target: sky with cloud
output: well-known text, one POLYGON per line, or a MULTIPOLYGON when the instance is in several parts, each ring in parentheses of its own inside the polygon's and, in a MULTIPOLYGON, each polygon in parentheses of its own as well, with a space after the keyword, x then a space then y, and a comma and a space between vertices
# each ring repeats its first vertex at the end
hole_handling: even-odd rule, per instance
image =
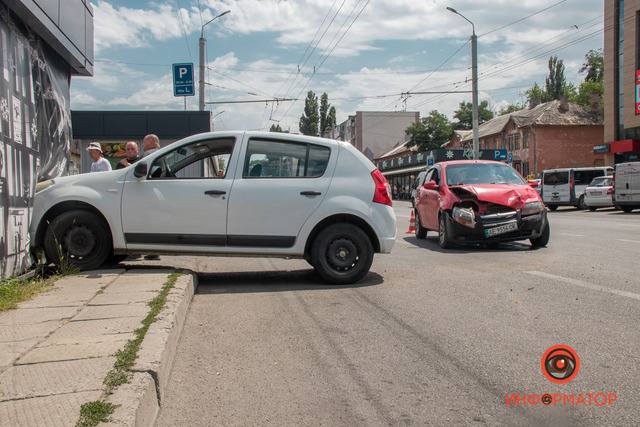
POLYGON ((172 63, 193 63, 197 80, 199 59, 199 38, 203 32, 206 39, 206 84, 205 96, 206 108, 212 112, 214 130, 268 130, 273 123, 297 133, 307 92, 326 93, 337 112, 337 121, 342 122, 357 111, 419 111, 423 117, 434 109, 452 118, 461 101, 471 101, 470 93, 433 93, 471 90, 471 24, 445 8, 450 6, 473 22, 478 39, 479 100, 487 100, 496 111, 502 106, 525 101, 525 92, 535 82, 544 85, 549 57, 555 54, 564 61, 566 79, 579 85, 585 76, 579 72, 587 52, 603 47, 603 2, 599 0, 422 0, 92 0, 94 14, 95 69, 93 77, 73 77, 71 84, 71 109, 76 110, 173 110, 198 110, 197 82, 196 96, 178 97, 173 96, 172 63), (211 19, 228 9, 228 14, 202 27, 211 19), (273 101, 292 98, 297 101, 273 101))

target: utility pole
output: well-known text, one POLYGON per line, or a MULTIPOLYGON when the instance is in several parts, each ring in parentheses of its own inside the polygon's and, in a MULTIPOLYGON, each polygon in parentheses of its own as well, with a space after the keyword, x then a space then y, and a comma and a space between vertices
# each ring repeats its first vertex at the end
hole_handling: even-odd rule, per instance
POLYGON ((219 18, 231 12, 228 10, 213 18, 204 24, 201 29, 201 36, 199 40, 199 111, 205 111, 205 63, 204 65, 206 39, 204 37, 204 27, 218 18, 219 18))
POLYGON ((450 7, 445 8, 455 14, 460 16, 472 25, 471 47, 472 51, 472 95, 473 139, 473 159, 477 160, 479 156, 478 117, 478 89, 477 54, 477 37, 475 31, 475 24, 456 10, 450 7))

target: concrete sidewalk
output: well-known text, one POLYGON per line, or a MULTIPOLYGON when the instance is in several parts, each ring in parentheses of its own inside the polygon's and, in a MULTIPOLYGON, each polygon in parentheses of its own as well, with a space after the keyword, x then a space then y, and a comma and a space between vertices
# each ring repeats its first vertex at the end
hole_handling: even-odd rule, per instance
POLYGON ((79 418, 81 404, 101 399, 119 405, 112 417, 112 425, 153 425, 171 367, 177 343, 197 281, 195 274, 185 271, 168 294, 165 306, 147 332, 139 350, 131 381, 116 388, 113 394, 105 396, 103 381, 116 362, 115 353, 134 337, 134 331, 142 326, 141 322, 151 310, 148 304, 161 290, 173 270, 169 269, 120 269, 87 272, 59 279, 52 288, 30 300, 20 304, 18 309, 0 314, 0 424, 9 426, 74 426, 79 418))

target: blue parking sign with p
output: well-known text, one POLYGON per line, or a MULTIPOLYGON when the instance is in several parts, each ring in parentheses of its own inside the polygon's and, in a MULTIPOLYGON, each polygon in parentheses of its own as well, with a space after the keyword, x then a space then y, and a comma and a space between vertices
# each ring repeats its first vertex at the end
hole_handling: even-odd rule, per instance
POLYGON ((193 63, 184 63, 180 64, 173 64, 174 96, 195 96, 194 83, 194 78, 193 63))

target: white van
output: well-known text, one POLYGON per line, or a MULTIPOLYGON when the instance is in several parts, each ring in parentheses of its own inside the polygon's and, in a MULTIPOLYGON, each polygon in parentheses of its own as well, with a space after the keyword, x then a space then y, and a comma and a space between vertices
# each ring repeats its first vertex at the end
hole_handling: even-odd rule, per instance
POLYGON ((615 206, 625 212, 630 212, 634 209, 640 209, 640 162, 621 163, 616 165, 614 177, 614 190, 612 198, 615 206))
POLYGON ((579 209, 585 209, 586 205, 584 201, 584 191, 594 177, 610 175, 614 172, 612 167, 592 167, 570 168, 564 168, 544 170, 541 177, 542 193, 543 201, 548 208, 553 211, 560 206, 573 206, 579 209))

